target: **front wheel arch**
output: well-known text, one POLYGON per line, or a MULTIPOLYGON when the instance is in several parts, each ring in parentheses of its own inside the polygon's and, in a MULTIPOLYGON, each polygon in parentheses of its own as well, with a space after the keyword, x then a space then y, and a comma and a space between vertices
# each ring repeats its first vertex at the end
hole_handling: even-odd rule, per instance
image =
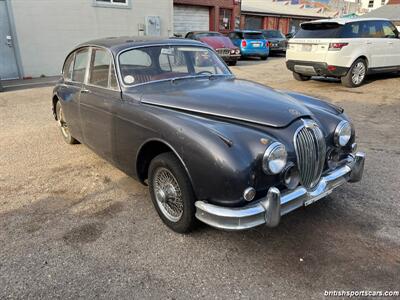
POLYGON ((186 172, 187 175, 193 187, 193 182, 189 171, 185 163, 182 158, 174 148, 170 144, 163 140, 159 139, 151 139, 147 140, 140 146, 136 156, 136 173, 138 178, 141 183, 145 184, 145 180, 148 179, 148 172, 150 164, 153 159, 160 154, 164 153, 171 152, 176 156, 181 163, 186 172))

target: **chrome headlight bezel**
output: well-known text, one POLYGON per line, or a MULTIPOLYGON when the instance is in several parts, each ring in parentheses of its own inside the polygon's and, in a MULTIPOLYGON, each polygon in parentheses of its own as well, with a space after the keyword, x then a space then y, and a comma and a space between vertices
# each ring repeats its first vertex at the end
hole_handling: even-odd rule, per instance
POLYGON ((338 147, 343 147, 347 145, 351 139, 353 130, 352 131, 352 127, 351 123, 346 120, 342 120, 336 127, 335 129, 334 136, 334 144, 338 147))
POLYGON ((282 143, 278 142, 274 142, 268 146, 264 153, 262 161, 262 167, 264 172, 269 175, 275 175, 281 173, 285 167, 287 163, 287 154, 286 147, 282 143))

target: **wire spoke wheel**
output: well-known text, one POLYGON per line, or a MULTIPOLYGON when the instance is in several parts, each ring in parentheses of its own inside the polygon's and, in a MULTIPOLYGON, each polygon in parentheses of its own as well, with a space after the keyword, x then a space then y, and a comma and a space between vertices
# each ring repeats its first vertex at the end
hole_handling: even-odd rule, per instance
POLYGON ((359 61, 355 66, 352 71, 352 79, 353 83, 357 85, 361 83, 363 80, 365 76, 366 72, 366 68, 363 62, 359 61))
POLYGON ((65 120, 62 108, 60 107, 58 115, 58 124, 61 129, 61 131, 64 136, 64 137, 68 138, 70 134, 69 131, 67 124, 65 120))
POLYGON ((177 181, 174 175, 167 168, 161 167, 156 170, 154 177, 154 181, 153 185, 154 193, 157 203, 161 211, 165 216, 169 220, 173 222, 178 222, 181 218, 183 214, 184 209, 184 205, 181 190, 177 181))

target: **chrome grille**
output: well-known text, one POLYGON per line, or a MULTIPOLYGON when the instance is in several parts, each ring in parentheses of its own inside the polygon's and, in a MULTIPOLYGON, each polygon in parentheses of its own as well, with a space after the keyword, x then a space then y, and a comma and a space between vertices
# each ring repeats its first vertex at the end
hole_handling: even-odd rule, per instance
POLYGON ((326 151, 326 146, 324 137, 322 132, 316 123, 312 121, 305 121, 304 121, 304 125, 297 129, 294 138, 294 142, 296 151, 298 167, 299 169, 301 182, 303 186, 309 189, 313 188, 319 181, 324 167, 326 151))

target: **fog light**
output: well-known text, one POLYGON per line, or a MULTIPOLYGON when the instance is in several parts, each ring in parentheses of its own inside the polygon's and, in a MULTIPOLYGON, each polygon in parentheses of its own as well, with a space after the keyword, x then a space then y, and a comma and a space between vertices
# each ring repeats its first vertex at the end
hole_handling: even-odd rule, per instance
POLYGON ((252 201, 254 198, 256 194, 256 192, 254 188, 250 187, 249 187, 247 188, 246 188, 243 194, 244 199, 247 201, 252 201))
POLYGON ((288 189, 292 190, 296 188, 299 185, 300 181, 300 177, 299 172, 297 167, 292 163, 284 170, 283 175, 283 179, 284 183, 288 189))

